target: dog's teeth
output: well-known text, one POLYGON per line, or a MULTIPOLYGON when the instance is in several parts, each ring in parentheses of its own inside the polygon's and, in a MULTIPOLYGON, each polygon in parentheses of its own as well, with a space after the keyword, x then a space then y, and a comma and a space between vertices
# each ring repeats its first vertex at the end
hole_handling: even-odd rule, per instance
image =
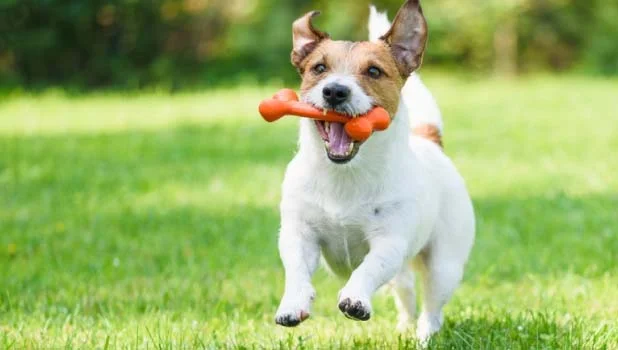
POLYGON ((325 141, 325 147, 327 151, 330 151, 330 145, 329 141, 325 141))
POLYGON ((349 154, 353 151, 354 147, 354 143, 352 142, 351 142, 348 148, 347 153, 348 154, 349 154))
POLYGON ((328 111, 325 107, 323 110, 323 115, 326 116, 328 111))
POLYGON ((328 122, 324 122, 324 126, 326 133, 329 133, 330 127, 330 123, 328 122))

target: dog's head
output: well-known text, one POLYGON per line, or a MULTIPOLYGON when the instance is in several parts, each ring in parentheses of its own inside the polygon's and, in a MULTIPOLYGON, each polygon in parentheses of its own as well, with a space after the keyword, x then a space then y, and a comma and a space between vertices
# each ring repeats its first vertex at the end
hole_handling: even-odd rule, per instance
MULTIPOLYGON (((301 93, 302 100, 322 109, 332 110, 352 116, 364 114, 375 106, 382 106, 393 117, 397 111, 401 89, 407 77, 421 65, 427 37, 427 26, 418 0, 407 0, 397 14, 389 31, 376 42, 363 41, 357 42, 331 40, 328 34, 315 29, 311 20, 320 13, 315 10, 296 20, 293 25, 293 40, 292 63, 302 76, 301 93)), ((316 121, 315 126, 324 143, 328 158, 335 163, 348 163, 358 152, 362 143, 351 140, 345 132, 342 124, 316 121)))

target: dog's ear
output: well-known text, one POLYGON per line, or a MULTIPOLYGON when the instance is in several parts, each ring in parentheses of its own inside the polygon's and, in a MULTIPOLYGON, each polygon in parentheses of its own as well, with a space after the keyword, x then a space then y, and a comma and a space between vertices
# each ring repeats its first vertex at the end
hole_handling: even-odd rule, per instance
POLYGON ((427 24, 422 12, 419 0, 407 0, 399 10, 389 31, 384 35, 380 39, 386 42, 390 47, 391 51, 401 75, 406 78, 413 72, 420 67, 425 49, 427 38, 427 24))
POLYGON ((297 19, 293 24, 293 49, 291 55, 291 60, 293 65, 300 70, 302 61, 316 48, 320 41, 329 37, 329 35, 314 28, 312 23, 312 19, 321 13, 318 11, 312 11, 297 19))

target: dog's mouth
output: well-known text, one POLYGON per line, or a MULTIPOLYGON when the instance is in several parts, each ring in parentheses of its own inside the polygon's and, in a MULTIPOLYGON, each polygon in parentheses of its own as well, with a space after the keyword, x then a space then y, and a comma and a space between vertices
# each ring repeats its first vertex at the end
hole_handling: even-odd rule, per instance
POLYGON ((320 121, 316 119, 315 123, 318 131, 325 145, 326 152, 329 159, 333 162, 339 164, 343 164, 348 162, 354 158, 358 152, 361 142, 352 140, 345 131, 343 123, 320 121))

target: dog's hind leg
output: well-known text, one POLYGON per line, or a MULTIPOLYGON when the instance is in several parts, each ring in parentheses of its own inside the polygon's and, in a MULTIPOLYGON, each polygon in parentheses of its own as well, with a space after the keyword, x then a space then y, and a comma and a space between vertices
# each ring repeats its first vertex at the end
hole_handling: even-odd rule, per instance
POLYGON ((398 322, 397 329, 400 331, 406 331, 408 328, 416 318, 416 304, 415 281, 415 277, 413 271, 406 263, 393 280, 393 295, 398 314, 398 322))
POLYGON ((460 188, 452 194, 443 210, 431 240, 416 260, 415 268, 420 272, 423 290, 423 302, 422 311, 417 322, 417 336, 421 343, 427 343, 431 335, 441 328, 443 321, 442 307, 449 301, 462 279, 465 265, 473 245, 475 233, 475 222, 472 204, 464 188, 460 188))
POLYGON ((442 308, 449 300, 460 283, 463 275, 464 268, 464 264, 441 254, 438 251, 430 250, 422 256, 421 270, 420 268, 423 291, 423 302, 422 311, 417 322, 417 327, 416 332, 418 340, 422 343, 426 344, 432 334, 436 333, 441 328, 443 321, 443 315, 442 308))

